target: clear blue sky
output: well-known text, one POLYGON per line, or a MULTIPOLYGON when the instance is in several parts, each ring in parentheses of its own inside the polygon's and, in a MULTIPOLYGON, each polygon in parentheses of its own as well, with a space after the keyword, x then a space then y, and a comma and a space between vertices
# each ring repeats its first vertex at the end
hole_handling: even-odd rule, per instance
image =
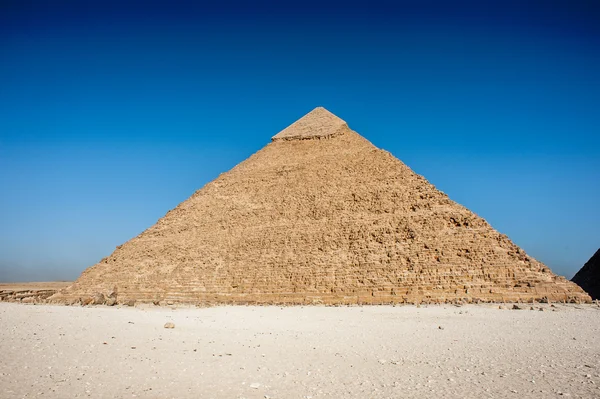
POLYGON ((271 136, 316 106, 325 106, 380 148, 388 150, 458 202, 473 210, 537 259, 570 278, 600 246, 600 4, 596 1, 401 1, 364 5, 349 1, 336 4, 304 1, 292 6, 252 2, 214 6, 144 2, 7 0, 0 2, 0 281, 73 279, 124 242, 140 233, 202 186, 268 143, 271 136))

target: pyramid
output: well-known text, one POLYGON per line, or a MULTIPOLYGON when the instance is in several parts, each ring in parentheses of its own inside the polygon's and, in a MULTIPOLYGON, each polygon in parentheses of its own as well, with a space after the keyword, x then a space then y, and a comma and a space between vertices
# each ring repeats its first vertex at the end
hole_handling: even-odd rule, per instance
POLYGON ((594 300, 600 299, 600 248, 596 252, 575 275, 572 280, 575 283, 585 290, 594 300))
POLYGON ((317 108, 271 138, 270 143, 228 172, 207 184, 141 234, 120 246, 109 256, 87 270, 69 287, 52 297, 53 301, 72 303, 101 303, 106 297, 117 303, 147 302, 162 303, 352 304, 477 302, 542 300, 583 302, 591 300, 577 285, 552 273, 546 266, 532 258, 484 220, 452 200, 388 152, 379 149, 347 126, 346 122, 322 108, 317 108))

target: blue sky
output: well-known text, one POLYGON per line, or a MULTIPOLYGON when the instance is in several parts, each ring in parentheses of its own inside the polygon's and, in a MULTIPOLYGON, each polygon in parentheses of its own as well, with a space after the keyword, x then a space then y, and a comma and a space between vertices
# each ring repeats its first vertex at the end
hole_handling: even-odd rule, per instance
POLYGON ((600 6, 594 1, 467 1, 451 2, 441 1, 331 4, 306 1, 289 6, 257 2, 206 4, 142 2, 1 1, 0 7, 0 281, 74 279, 84 270, 148 227, 199 188, 267 144, 271 136, 316 106, 325 106, 377 146, 391 152, 455 200, 477 213, 533 256, 569 279, 600 246, 600 6))

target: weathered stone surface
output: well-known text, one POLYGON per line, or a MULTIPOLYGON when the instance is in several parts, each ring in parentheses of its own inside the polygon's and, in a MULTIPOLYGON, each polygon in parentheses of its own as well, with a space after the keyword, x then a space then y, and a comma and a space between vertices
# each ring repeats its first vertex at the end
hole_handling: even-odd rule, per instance
POLYGON ((93 300, 92 304, 97 305, 101 305, 105 304, 106 300, 105 295, 101 293, 97 293, 93 296, 93 300))
POLYGON ((4 290, 0 291, 0 301, 11 302, 34 303, 45 303, 49 297, 55 294, 58 290, 39 289, 33 288, 32 289, 22 290, 4 290))
POLYGON ((51 298, 63 302, 98 292, 118 291, 118 303, 142 302, 153 303, 276 303, 311 304, 485 302, 530 302, 534 300, 589 301, 589 297, 575 284, 556 275, 490 226, 486 221, 450 199, 388 152, 380 150, 324 109, 316 109, 274 137, 272 142, 233 169, 202 188, 138 236, 117 248, 111 255, 85 271, 75 283, 51 298))
POLYGON ((600 298, 600 248, 575 275, 572 280, 582 288, 595 300, 600 298))
POLYGON ((313 139, 319 139, 330 138, 343 133, 347 126, 345 121, 321 107, 318 107, 273 137, 272 141, 300 140, 313 139))
POLYGON ((93 296, 89 296, 89 297, 82 298, 81 303, 84 306, 93 305, 94 303, 94 298, 93 296))
POLYGON ((10 302, 33 303, 46 303, 50 297, 56 293, 59 289, 66 288, 73 283, 61 282, 28 282, 26 283, 0 283, 0 301, 10 302))

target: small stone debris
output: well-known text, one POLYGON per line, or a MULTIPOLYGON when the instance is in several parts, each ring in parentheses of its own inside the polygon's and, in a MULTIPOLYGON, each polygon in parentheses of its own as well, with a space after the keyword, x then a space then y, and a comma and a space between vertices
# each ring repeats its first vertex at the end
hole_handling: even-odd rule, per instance
POLYGON ((512 308, 514 310, 521 310, 522 308, 515 304, 514 304, 512 308))
POLYGON ((440 326, 438 326, 439 331, 440 330, 444 330, 444 327, 440 326))
POLYGON ((379 359, 378 362, 383 365, 384 364, 385 364, 388 362, 384 359, 379 359))
POLYGON ((81 300, 82 307, 83 306, 88 306, 93 304, 94 300, 94 298, 90 296, 81 300))
POLYGON ((164 324, 164 328, 167 329, 171 329, 175 328, 175 324, 171 322, 168 322, 164 324))
POLYGON ((103 305, 106 301, 106 300, 105 296, 101 293, 95 293, 93 297, 93 302, 90 304, 97 305, 103 305))
POLYGON ((260 383, 252 383, 251 385, 250 383, 250 388, 254 389, 258 389, 261 385, 260 383))
POLYGON ((506 309, 506 307, 502 305, 498 305, 500 306, 498 308, 502 310, 502 309, 506 309))

